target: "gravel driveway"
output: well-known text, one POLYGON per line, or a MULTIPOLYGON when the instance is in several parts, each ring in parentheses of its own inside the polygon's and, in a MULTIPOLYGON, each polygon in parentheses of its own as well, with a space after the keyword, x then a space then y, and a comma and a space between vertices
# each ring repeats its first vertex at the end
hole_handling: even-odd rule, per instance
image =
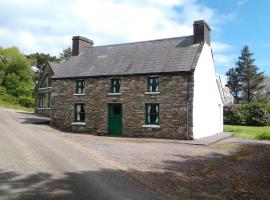
MULTIPOLYGON (((31 174, 35 170, 58 176, 66 172, 70 173, 88 171, 92 168, 103 171, 100 175, 81 174, 75 178, 89 176, 94 179, 96 185, 100 178, 104 179, 104 186, 108 187, 113 179, 117 180, 116 184, 126 184, 123 195, 116 194, 119 188, 112 188, 110 192, 114 195, 125 199, 125 195, 134 195, 138 191, 143 191, 142 187, 148 188, 150 192, 141 192, 137 199, 156 199, 161 198, 173 200, 180 199, 265 199, 270 199, 270 174, 269 170, 270 162, 270 142, 229 138, 208 146, 200 145, 184 144, 180 141, 174 140, 111 137, 69 133, 56 130, 45 124, 40 123, 40 118, 28 113, 0 109, 0 117, 5 118, 9 126, 0 124, 0 155, 2 159, 5 152, 2 147, 6 145, 1 138, 1 131, 21 132, 21 135, 16 135, 20 140, 13 145, 22 145, 21 148, 26 148, 24 139, 31 142, 26 155, 20 153, 15 148, 14 154, 18 154, 16 163, 9 156, 0 163, 0 170, 4 168, 25 174, 31 174), (18 167, 15 163, 23 166, 24 158, 34 157, 34 162, 29 159, 30 165, 35 166, 29 171, 28 167, 18 167), (108 169, 113 169, 113 174, 108 173, 108 169), (131 179, 127 179, 126 174, 130 175, 131 179), (13 124, 17 121, 19 128, 13 124), (47 152, 41 156, 40 156, 40 152, 47 152), (128 185, 134 187, 131 191, 128 185), (26 133, 31 129, 32 133, 26 133), (125 171, 126 176, 121 172, 125 171)), ((4 173, 0 173, 0 198, 1 196, 1 181, 4 173)), ((114 199, 104 194, 104 198, 114 199)), ((75 184, 82 184, 68 179, 75 184)), ((102 193, 102 187, 98 191, 102 193)), ((60 187, 61 191, 66 189, 60 187)))

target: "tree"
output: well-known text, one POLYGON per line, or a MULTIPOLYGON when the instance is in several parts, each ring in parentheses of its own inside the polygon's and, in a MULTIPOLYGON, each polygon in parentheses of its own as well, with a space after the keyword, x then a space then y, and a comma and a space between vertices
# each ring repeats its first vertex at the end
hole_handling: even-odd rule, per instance
POLYGON ((31 69, 29 60, 17 49, 17 48, 13 47, 12 48, 0 49, 1 60, 0 61, 0 73, 1 79, 0 84, 1 86, 6 88, 7 93, 11 94, 11 95, 16 97, 21 96, 32 96, 34 87, 33 80, 32 82, 33 73, 31 69))
POLYGON ((70 47, 69 47, 65 49, 63 49, 63 52, 59 54, 59 58, 61 61, 66 60, 70 57, 72 56, 72 51, 70 47))
POLYGON ((34 66, 37 70, 37 71, 39 74, 43 72, 45 65, 46 67, 47 62, 48 62, 52 61, 50 62, 58 61, 57 57, 53 56, 50 56, 50 54, 38 53, 39 52, 31 54, 30 54, 26 56, 30 61, 32 66, 34 66))
POLYGON ((248 46, 244 46, 242 50, 241 51, 241 55, 236 63, 236 67, 235 68, 231 68, 226 74, 228 79, 228 81, 227 85, 236 99, 237 103, 238 103, 240 98, 244 102, 250 102, 258 97, 264 87, 263 83, 264 79, 264 72, 259 72, 258 73, 259 69, 255 64, 255 59, 252 58, 253 54, 254 53, 250 53, 249 48, 248 46))
POLYGON ((230 89, 232 96, 234 97, 235 103, 239 103, 240 97, 241 88, 241 84, 239 74, 235 68, 231 68, 226 74, 227 78, 227 82, 226 86, 230 89))

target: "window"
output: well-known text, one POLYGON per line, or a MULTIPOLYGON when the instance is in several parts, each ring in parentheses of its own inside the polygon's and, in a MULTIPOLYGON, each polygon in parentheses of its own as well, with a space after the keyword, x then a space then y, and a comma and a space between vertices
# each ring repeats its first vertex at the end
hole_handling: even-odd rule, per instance
POLYGON ((39 94, 39 102, 38 107, 40 108, 44 108, 45 106, 45 93, 41 93, 43 94, 39 94))
POLYGON ((158 77, 148 77, 148 92, 158 92, 159 88, 159 82, 158 77))
POLYGON ((75 106, 75 122, 85 122, 85 104, 83 103, 76 103, 75 106))
POLYGON ((48 96, 48 108, 51 108, 51 93, 49 91, 48 96))
POLYGON ((84 80, 76 80, 76 93, 79 94, 84 94, 85 82, 84 80))
POLYGON ((158 125, 159 123, 159 104, 146 104, 145 108, 145 112, 146 124, 151 125, 158 125))
POLYGON ((120 83, 121 85, 120 79, 112 79, 111 82, 111 92, 114 93, 119 93, 120 91, 120 83))
POLYGON ((41 88, 44 88, 52 86, 51 85, 51 81, 48 75, 47 74, 43 82, 42 83, 41 88))

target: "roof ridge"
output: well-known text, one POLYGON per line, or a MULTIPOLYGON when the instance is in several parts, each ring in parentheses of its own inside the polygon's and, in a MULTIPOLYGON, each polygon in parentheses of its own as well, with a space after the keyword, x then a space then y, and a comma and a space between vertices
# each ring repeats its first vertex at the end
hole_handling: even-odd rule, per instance
POLYGON ((106 47, 120 45, 134 44, 139 43, 152 42, 166 40, 178 39, 182 38, 193 37, 193 35, 189 35, 187 36, 174 37, 168 38, 163 38, 159 39, 147 40, 134 42, 120 43, 116 44, 102 45, 90 47, 87 48, 89 49, 97 47, 106 47))

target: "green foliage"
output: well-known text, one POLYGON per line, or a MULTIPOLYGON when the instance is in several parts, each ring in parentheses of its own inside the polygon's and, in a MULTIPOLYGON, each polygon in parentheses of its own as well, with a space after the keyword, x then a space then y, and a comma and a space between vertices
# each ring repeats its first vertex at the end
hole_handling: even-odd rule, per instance
POLYGON ((252 102, 244 106, 244 111, 245 109, 247 114, 246 117, 246 123, 247 125, 256 126, 263 126, 270 125, 270 105, 266 103, 258 102, 252 102))
POLYGON ((59 59, 62 60, 66 60, 70 57, 72 56, 72 51, 70 47, 67 47, 69 48, 63 49, 63 52, 59 54, 59 59))
POLYGON ((236 125, 240 125, 261 126, 265 126, 270 125, 270 106, 268 103, 262 102, 251 102, 251 103, 239 105, 232 105, 224 107, 224 122, 225 124, 236 125))
POLYGON ((258 73, 259 69, 255 64, 255 59, 252 58, 253 54, 252 52, 251 54, 248 46, 244 46, 244 47, 241 51, 241 55, 236 63, 236 67, 235 68, 231 68, 226 74, 227 78, 228 78, 228 82, 226 85, 230 89, 232 94, 235 98, 236 103, 239 103, 240 98, 243 102, 250 102, 253 100, 258 100, 256 99, 260 96, 256 95, 261 92, 264 88, 264 74, 263 72, 259 72, 258 73))
POLYGON ((18 103, 18 99, 15 97, 9 94, 5 94, 1 96, 0 96, 3 101, 13 104, 17 104, 18 103))
POLYGON ((43 72, 44 68, 48 62, 54 62, 59 60, 54 56, 49 55, 51 54, 37 53, 39 52, 27 55, 26 56, 30 61, 32 66, 33 66, 37 69, 38 73, 39 73, 43 72))
POLYGON ((26 96, 21 96, 18 98, 18 102, 21 106, 29 108, 32 107, 34 107, 35 103, 35 101, 32 97, 26 96))
POLYGON ((6 93, 11 95, 15 97, 24 96, 33 96, 34 85, 33 80, 33 73, 31 69, 29 60, 28 60, 17 48, 14 47, 10 48, 5 48, 7 49, 0 48, 0 53, 1 57, 0 62, 0 85, 6 89, 6 93))
POLYGON ((2 86, 0 86, 0 96, 7 94, 6 93, 6 88, 2 86))

